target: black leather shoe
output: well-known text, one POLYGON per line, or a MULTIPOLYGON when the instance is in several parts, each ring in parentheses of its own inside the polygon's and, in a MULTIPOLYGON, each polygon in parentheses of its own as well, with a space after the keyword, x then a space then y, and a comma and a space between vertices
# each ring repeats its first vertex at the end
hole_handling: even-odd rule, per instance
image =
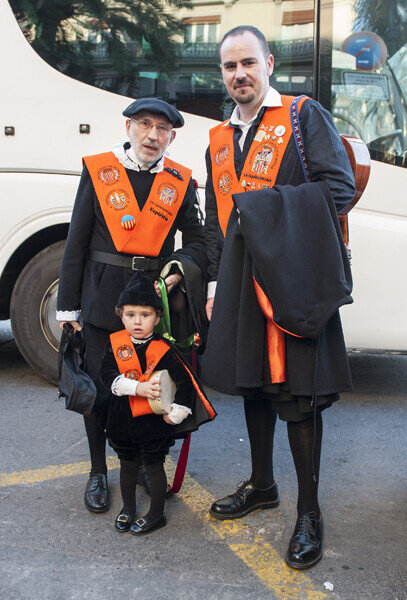
POLYGON ((249 480, 237 487, 237 491, 233 494, 217 501, 213 503, 210 510, 210 514, 217 519, 233 519, 242 517, 251 512, 257 509, 265 509, 274 508, 279 505, 278 489, 276 483, 264 490, 256 488, 249 480))
POLYGON ((298 517, 296 524, 295 529, 290 541, 288 550, 285 557, 286 563, 291 567, 298 569, 306 569, 316 564, 321 559, 322 555, 323 527, 323 521, 322 516, 317 517, 314 511, 298 517))
POLYGON ((107 478, 105 474, 91 474, 88 480, 84 497, 85 504, 86 508, 92 512, 102 513, 109 510, 109 495, 107 482, 107 478))
MULTIPOLYGON (((150 481, 145 468, 144 466, 140 466, 138 470, 137 483, 143 487, 147 495, 151 495, 150 485, 150 481)), ((167 487, 166 494, 165 498, 170 498, 172 495, 170 491, 168 484, 167 487)))
POLYGON ((131 534, 138 535, 142 535, 150 533, 160 528, 164 527, 167 523, 165 516, 164 515, 157 520, 158 521, 151 522, 144 517, 138 519, 130 526, 129 530, 131 534))
POLYGON ((127 513, 120 512, 115 521, 115 527, 117 531, 121 532, 125 532, 129 530, 131 525, 132 524, 134 520, 134 516, 126 514, 127 513))

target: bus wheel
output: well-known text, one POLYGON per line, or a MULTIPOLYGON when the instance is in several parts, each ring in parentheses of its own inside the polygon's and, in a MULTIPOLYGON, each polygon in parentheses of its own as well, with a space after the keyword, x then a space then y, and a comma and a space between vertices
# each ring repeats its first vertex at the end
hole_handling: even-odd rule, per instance
POLYGON ((57 383, 58 378, 57 369, 57 356, 61 331, 55 317, 59 275, 65 241, 61 241, 51 245, 40 252, 28 263, 20 274, 14 287, 11 299, 10 312, 11 323, 16 343, 22 355, 33 369, 44 378, 53 383, 57 383))

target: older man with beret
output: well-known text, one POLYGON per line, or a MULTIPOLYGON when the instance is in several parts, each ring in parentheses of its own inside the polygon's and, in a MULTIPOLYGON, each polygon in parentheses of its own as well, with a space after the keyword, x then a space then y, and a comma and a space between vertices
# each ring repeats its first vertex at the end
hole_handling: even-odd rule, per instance
POLYGON ((84 418, 91 459, 91 470, 85 493, 85 505, 91 512, 105 512, 109 507, 105 444, 105 433, 101 427, 99 418, 106 394, 99 382, 100 361, 109 334, 122 326, 114 310, 120 293, 135 270, 143 270, 154 281, 163 273, 168 291, 175 296, 184 273, 183 264, 201 273, 206 270, 203 231, 191 170, 168 159, 167 149, 176 136, 176 129, 184 125, 183 117, 176 108, 160 99, 144 98, 133 102, 124 112, 128 141, 113 147, 112 151, 83 158, 83 170, 74 207, 61 268, 57 309, 57 318, 61 323, 70 322, 77 331, 83 329, 85 345, 85 368, 96 384, 98 393, 93 412, 84 418), (174 253, 176 230, 182 231, 182 248, 174 253))

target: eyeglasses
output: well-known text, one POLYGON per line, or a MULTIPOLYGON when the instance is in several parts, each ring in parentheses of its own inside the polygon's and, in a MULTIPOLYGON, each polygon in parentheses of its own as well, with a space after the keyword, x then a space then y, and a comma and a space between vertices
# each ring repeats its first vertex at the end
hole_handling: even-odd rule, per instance
POLYGON ((157 134, 162 136, 166 136, 172 131, 172 127, 169 127, 163 124, 155 124, 150 120, 146 118, 139 119, 131 118, 131 120, 136 122, 141 131, 146 133, 150 131, 154 127, 156 127, 157 134))

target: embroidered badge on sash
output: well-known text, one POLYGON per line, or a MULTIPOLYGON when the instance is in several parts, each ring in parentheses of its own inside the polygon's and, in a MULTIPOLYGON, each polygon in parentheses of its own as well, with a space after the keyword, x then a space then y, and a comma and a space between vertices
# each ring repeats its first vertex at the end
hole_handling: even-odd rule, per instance
POLYGON ((119 177, 119 171, 113 166, 108 166, 101 168, 98 172, 98 176, 99 180, 108 185, 110 185, 118 181, 119 177))
POLYGON ((108 205, 115 210, 123 210, 127 206, 129 201, 129 197, 127 193, 123 190, 116 190, 111 193, 106 197, 106 201, 108 205))
POLYGON ((266 144, 258 150, 253 162, 251 170, 255 172, 259 175, 263 173, 267 174, 268 169, 273 158, 274 151, 272 147, 266 144))
POLYGON ((232 183, 232 177, 230 173, 231 172, 225 171, 219 176, 217 184, 219 189, 225 194, 226 194, 230 191, 232 183))
POLYGON ((140 373, 136 370, 130 370, 125 373, 125 377, 130 379, 133 380, 138 380, 140 376, 140 373))
POLYGON ((228 145, 225 145, 218 149, 215 155, 215 160, 217 164, 218 165, 222 164, 226 159, 229 153, 230 149, 228 145))
POLYGON ((160 200, 164 203, 162 204, 167 204, 170 206, 176 203, 178 196, 177 190, 173 187, 167 184, 163 184, 159 189, 159 200, 160 200))
POLYGON ((268 169, 276 164, 278 156, 277 155, 277 149, 270 144, 264 144, 256 149, 251 158, 252 164, 251 171, 257 173, 257 175, 268 175, 268 169))
POLYGON ((117 355, 121 360, 126 361, 130 359, 133 353, 132 349, 130 346, 126 345, 121 345, 117 350, 117 355))
POLYGON ((155 362, 153 361, 151 361, 148 366, 144 374, 146 376, 152 371, 155 365, 155 362))

